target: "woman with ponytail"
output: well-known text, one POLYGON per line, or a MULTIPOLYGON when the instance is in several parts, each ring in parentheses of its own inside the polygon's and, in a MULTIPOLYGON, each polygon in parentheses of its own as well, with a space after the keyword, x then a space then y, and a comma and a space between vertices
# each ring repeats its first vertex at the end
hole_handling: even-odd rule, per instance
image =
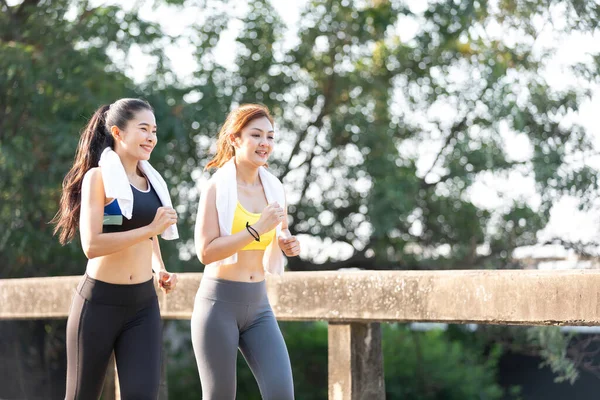
POLYGON ((79 228, 82 248, 88 260, 86 271, 78 286, 72 302, 67 324, 67 383, 65 399, 99 399, 109 360, 114 350, 122 399, 157 399, 160 379, 162 329, 157 297, 152 276, 153 271, 162 290, 168 293, 176 287, 177 277, 166 270, 162 260, 157 234, 167 239, 177 239, 176 213, 171 204, 165 182, 147 161, 157 141, 155 116, 152 108, 147 102, 137 99, 120 99, 111 105, 103 106, 96 111, 81 135, 73 166, 64 179, 62 196, 58 213, 53 221, 62 244, 70 243, 79 228))
POLYGON ((206 266, 195 300, 191 327, 193 345, 199 370, 204 400, 234 400, 236 392, 236 362, 238 346, 256 378, 263 400, 288 400, 294 398, 291 366, 285 343, 267 297, 265 281, 265 274, 283 274, 283 253, 289 257, 299 255, 301 245, 288 229, 285 194, 282 183, 264 167, 274 147, 273 120, 267 108, 259 105, 248 104, 230 112, 219 134, 216 155, 208 164, 206 168, 218 168, 201 194, 195 230, 195 244, 198 257, 206 266))

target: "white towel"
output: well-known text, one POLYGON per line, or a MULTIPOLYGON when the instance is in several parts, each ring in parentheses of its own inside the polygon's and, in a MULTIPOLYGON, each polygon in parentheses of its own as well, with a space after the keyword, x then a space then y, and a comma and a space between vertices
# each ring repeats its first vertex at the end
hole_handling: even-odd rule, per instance
MULTIPOLYGON (((236 166, 233 158, 219 168, 210 179, 216 181, 216 204, 218 216, 220 232, 221 236, 231 235, 231 231, 234 215, 238 200, 237 191, 236 166)), ((281 235, 281 223, 276 226, 276 236, 266 249, 263 258, 263 267, 266 272, 272 274, 282 275, 284 271, 284 257, 279 245, 277 238, 281 235)), ((277 202, 281 207, 285 207, 285 194, 283 186, 279 179, 272 174, 264 167, 259 167, 259 174, 265 194, 268 203, 277 202)), ((208 267, 237 263, 237 252, 231 256, 225 259, 216 261, 208 265, 208 267)))
MULTIPOLYGON (((128 177, 117 153, 113 151, 109 146, 102 153, 100 158, 99 165, 101 169, 105 192, 105 197, 116 199, 124 217, 128 219, 132 219, 133 201, 133 194, 128 177)), ((148 161, 143 160, 138 162, 139 168, 145 175, 156 192, 163 206, 172 208, 172 204, 167 185, 161 175, 152 167, 148 161)), ((176 225, 175 224, 168 227, 160 236, 166 240, 173 240, 179 237, 176 225)))

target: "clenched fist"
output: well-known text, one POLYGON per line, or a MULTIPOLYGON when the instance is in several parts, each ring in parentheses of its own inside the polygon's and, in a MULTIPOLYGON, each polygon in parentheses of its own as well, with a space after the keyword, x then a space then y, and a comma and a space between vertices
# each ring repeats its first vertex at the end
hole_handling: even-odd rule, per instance
POLYGON ((155 218, 150 225, 149 225, 153 233, 153 236, 155 236, 162 233, 170 226, 177 223, 177 216, 176 212, 173 208, 167 207, 159 207, 156 212, 155 218))
POLYGON ((173 273, 170 273, 165 270, 160 270, 157 277, 159 286, 164 293, 168 294, 175 289, 177 282, 177 274, 173 273))
POLYGON ((261 235, 274 229, 277 225, 283 221, 284 215, 284 210, 276 201, 266 206, 262 211, 260 219, 253 226, 256 231, 261 235))
POLYGON ((290 231, 286 229, 282 231, 282 232, 278 239, 279 246, 282 250, 286 256, 291 257, 300 255, 300 244, 296 236, 292 236, 289 232, 290 231))

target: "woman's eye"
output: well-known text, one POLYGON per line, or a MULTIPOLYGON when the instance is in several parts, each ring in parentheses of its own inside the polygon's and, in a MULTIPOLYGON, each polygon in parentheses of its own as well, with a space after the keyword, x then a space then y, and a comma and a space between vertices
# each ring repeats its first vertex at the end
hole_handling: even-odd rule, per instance
POLYGON ((268 139, 272 140, 275 138, 273 136, 269 136, 268 139))

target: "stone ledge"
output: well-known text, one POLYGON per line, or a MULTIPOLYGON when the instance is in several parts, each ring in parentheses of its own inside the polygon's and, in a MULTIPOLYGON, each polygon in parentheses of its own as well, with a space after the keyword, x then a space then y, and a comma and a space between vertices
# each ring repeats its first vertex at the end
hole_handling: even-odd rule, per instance
MULTIPOLYGON (((288 272, 281 278, 272 276, 268 280, 268 291, 277 319, 296 321, 302 320, 407 322, 411 321, 461 323, 536 325, 600 325, 600 271, 590 270, 540 271, 532 270, 454 270, 450 271, 416 271, 288 272)), ((0 319, 27 319, 66 318, 72 296, 80 277, 49 277, 0 280, 0 319)), ((168 296, 159 294, 163 318, 176 319, 190 319, 194 300, 202 273, 179 274, 178 289, 168 296)))

